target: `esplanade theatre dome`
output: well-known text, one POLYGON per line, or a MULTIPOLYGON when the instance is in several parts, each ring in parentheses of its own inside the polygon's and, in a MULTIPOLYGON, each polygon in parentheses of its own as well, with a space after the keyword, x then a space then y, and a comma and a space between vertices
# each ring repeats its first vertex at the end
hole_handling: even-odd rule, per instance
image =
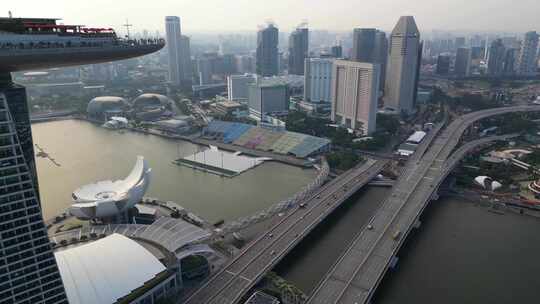
POLYGON ((163 95, 150 93, 146 93, 139 96, 133 100, 132 105, 133 109, 138 112, 156 108, 163 107, 170 108, 172 101, 171 99, 163 95))
POLYGON ((122 113, 128 109, 129 105, 125 99, 121 97, 109 96, 102 96, 94 98, 90 101, 87 107, 87 113, 89 117, 96 119, 103 120, 107 120, 109 116, 114 116, 114 115, 122 113))

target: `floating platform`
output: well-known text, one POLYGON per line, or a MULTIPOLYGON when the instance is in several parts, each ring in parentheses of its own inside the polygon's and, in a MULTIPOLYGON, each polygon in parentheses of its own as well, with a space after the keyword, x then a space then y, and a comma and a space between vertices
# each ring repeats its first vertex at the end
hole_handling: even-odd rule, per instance
POLYGON ((211 148, 177 160, 174 163, 198 170, 226 177, 233 177, 242 173, 263 163, 264 161, 271 160, 271 158, 261 157, 253 157, 241 155, 241 152, 229 152, 221 150, 214 146, 209 146, 211 148))

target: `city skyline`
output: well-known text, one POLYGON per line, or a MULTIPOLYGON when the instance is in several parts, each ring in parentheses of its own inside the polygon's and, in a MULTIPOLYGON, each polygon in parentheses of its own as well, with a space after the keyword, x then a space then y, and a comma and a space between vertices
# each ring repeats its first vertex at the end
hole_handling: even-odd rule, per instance
MULTIPOLYGON (((472 24, 489 16, 470 8, 489 10, 497 3, 515 15, 532 7, 513 5, 520 10, 511 10, 507 0, 465 5, 464 1, 434 0, 382 0, 375 4, 350 0, 326 1, 326 23, 310 24, 296 12, 320 18, 323 0, 290 2, 279 20, 241 32, 222 34, 230 26, 266 23, 262 14, 276 15, 286 1, 263 2, 204 0, 192 3, 163 0, 150 4, 115 2, 112 8, 103 1, 73 5, 92 14, 102 5, 104 13, 95 22, 72 20, 71 3, 62 6, 64 0, 48 2, 64 20, 9 12, 8 17, 0 17, 0 263, 0 304, 124 303, 243 304, 262 301, 296 304, 354 303, 358 304, 431 303, 435 297, 442 303, 491 302, 495 304, 538 302, 536 290, 523 289, 523 280, 540 286, 534 261, 540 247, 529 250, 528 244, 540 244, 533 217, 540 218, 540 83, 539 35, 534 25, 520 33, 496 35, 484 32, 430 31, 427 17, 454 19, 453 25, 472 24), (154 14, 161 14, 156 29, 131 27, 138 22, 126 14, 138 14, 144 8, 148 13, 140 19, 154 27, 154 14), (434 233, 428 243, 403 255, 403 248, 427 233, 434 233), (195 30, 201 20, 223 32, 207 35, 195 30), (449 200, 460 205, 455 213, 426 211, 450 207, 449 200), (313 30, 326 25, 346 26, 341 32, 313 30), (482 211, 495 223, 490 226, 479 215, 482 211), (456 232, 455 215, 459 214, 462 229, 456 232), (460 19, 477 12, 470 24, 460 19), (476 252, 498 253, 487 259, 476 252), (107 24, 114 13, 121 22, 107 24), (465 14, 455 20, 454 11, 465 14)), ((488 15, 501 25, 512 21, 498 13, 488 15)))
POLYGON ((461 1, 439 0, 435 2, 424 0, 411 1, 397 0, 383 0, 376 3, 367 3, 350 0, 342 0, 330 2, 319 0, 293 2, 284 0, 273 1, 271 6, 252 1, 242 0, 227 2, 223 0, 205 0, 194 2, 184 0, 178 1, 164 0, 152 5, 145 3, 135 3, 122 0, 115 2, 114 6, 103 0, 79 3, 65 0, 53 0, 46 3, 18 4, 10 4, 1 15, 7 15, 9 9, 15 17, 62 17, 65 23, 96 24, 95 20, 87 13, 102 6, 108 9, 100 11, 100 19, 97 25, 117 28, 121 32, 126 31, 123 26, 128 18, 134 32, 146 30, 164 32, 162 21, 164 15, 177 15, 182 18, 186 32, 207 31, 236 31, 253 30, 268 20, 275 22, 282 31, 290 31, 303 21, 308 21, 310 28, 340 31, 348 31, 356 27, 374 27, 390 31, 396 19, 403 15, 414 15, 424 31, 439 30, 461 30, 525 32, 537 26, 536 13, 540 8, 540 3, 533 0, 520 0, 520 12, 516 15, 515 4, 505 0, 491 0, 480 3, 465 3, 461 1), (360 10, 370 13, 358 16, 349 12, 360 10), (250 14, 239 15, 238 11, 249 11, 250 14), (306 13, 289 14, 302 11, 306 13), (208 22, 210 15, 212 22, 208 22))

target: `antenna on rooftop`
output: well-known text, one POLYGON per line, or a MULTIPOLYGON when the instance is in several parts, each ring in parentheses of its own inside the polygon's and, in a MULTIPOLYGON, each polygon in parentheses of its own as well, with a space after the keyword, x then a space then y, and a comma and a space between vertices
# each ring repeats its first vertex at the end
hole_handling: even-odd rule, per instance
POLYGON ((125 27, 126 27, 127 35, 128 40, 130 37, 130 32, 129 28, 133 26, 131 23, 130 25, 128 19, 126 19, 126 24, 122 25, 125 27))

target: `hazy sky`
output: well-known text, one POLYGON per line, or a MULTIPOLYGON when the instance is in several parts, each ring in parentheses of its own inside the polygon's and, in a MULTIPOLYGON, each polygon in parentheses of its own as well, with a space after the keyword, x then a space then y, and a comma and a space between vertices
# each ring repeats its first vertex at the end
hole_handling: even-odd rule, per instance
POLYGON ((73 23, 94 26, 113 26, 120 32, 127 17, 135 30, 147 29, 164 31, 164 15, 176 15, 181 17, 183 31, 189 34, 190 31, 206 31, 255 30, 258 24, 264 24, 266 20, 272 20, 284 31, 288 31, 303 20, 308 20, 310 28, 336 30, 349 30, 355 27, 375 27, 387 30, 392 28, 400 15, 414 15, 422 32, 434 29, 451 30, 495 30, 520 32, 533 29, 540 30, 540 0, 22 0, 14 1, 2 0, 0 16, 6 16, 10 9, 16 17, 63 17, 65 23, 73 23))

